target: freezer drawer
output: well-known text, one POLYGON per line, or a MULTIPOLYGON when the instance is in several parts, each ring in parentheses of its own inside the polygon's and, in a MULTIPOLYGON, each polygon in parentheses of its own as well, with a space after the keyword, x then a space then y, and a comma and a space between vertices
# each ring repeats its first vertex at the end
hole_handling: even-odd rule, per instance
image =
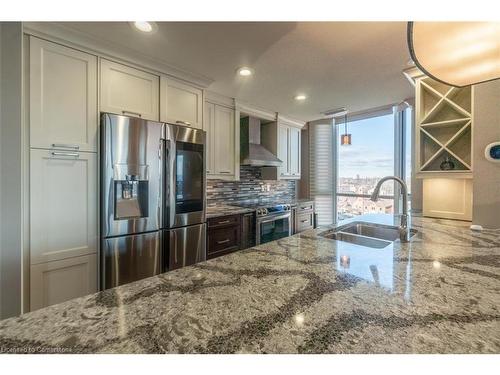
POLYGON ((164 260, 164 271, 172 270, 195 264, 206 260, 206 224, 200 224, 191 226, 173 229, 164 231, 164 249, 165 253, 164 260))
POLYGON ((103 239, 101 250, 101 289, 107 289, 156 275, 161 272, 161 231, 155 232, 110 238, 103 239))

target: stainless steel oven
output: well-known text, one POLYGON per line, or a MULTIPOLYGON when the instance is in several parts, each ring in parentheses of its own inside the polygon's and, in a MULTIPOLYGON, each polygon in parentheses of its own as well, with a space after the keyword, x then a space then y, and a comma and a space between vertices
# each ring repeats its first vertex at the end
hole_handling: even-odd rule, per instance
POLYGON ((289 205, 279 205, 282 206, 278 209, 271 210, 266 208, 261 209, 257 209, 256 230, 256 240, 257 244, 262 244, 282 238, 287 237, 291 235, 291 214, 289 205))

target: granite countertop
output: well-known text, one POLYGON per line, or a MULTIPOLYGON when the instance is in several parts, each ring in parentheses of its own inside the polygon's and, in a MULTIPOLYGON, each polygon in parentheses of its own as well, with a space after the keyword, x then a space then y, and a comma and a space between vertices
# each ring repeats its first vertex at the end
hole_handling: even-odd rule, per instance
POLYGON ((236 206, 226 205, 217 205, 215 206, 211 206, 207 207, 206 212, 206 217, 207 219, 224 216, 231 215, 242 214, 256 211, 253 209, 240 207, 236 206))
MULTIPOLYGON (((293 236, 95 294, 73 300, 0 322, 0 351, 14 352, 204 353, 500 353, 500 230, 485 230, 481 233, 472 232, 464 222, 414 217, 411 224, 418 232, 409 243, 395 242, 382 250, 354 246, 318 236, 324 229, 309 230, 293 236)), ((394 217, 386 215, 365 215, 363 221, 392 222, 394 217)))

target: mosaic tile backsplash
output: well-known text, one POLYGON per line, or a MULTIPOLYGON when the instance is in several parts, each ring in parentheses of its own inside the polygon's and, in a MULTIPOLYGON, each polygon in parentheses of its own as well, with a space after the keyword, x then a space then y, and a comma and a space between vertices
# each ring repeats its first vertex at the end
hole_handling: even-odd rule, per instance
POLYGON ((207 180, 207 206, 213 206, 220 204, 232 204, 244 201, 260 199, 261 200, 286 201, 292 200, 296 198, 296 182, 293 180, 263 180, 261 176, 261 171, 260 167, 240 166, 240 181, 207 180), (271 191, 263 190, 268 183, 271 191))

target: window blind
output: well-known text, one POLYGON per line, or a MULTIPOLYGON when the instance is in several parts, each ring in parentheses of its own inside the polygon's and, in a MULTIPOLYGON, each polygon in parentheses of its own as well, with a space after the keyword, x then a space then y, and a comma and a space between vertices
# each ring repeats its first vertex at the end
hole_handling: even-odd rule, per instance
POLYGON ((309 139, 310 187, 310 194, 315 202, 315 209, 318 216, 318 225, 328 225, 334 223, 335 208, 334 195, 335 174, 334 141, 335 143, 334 131, 334 127, 331 119, 313 121, 309 123, 309 139))

